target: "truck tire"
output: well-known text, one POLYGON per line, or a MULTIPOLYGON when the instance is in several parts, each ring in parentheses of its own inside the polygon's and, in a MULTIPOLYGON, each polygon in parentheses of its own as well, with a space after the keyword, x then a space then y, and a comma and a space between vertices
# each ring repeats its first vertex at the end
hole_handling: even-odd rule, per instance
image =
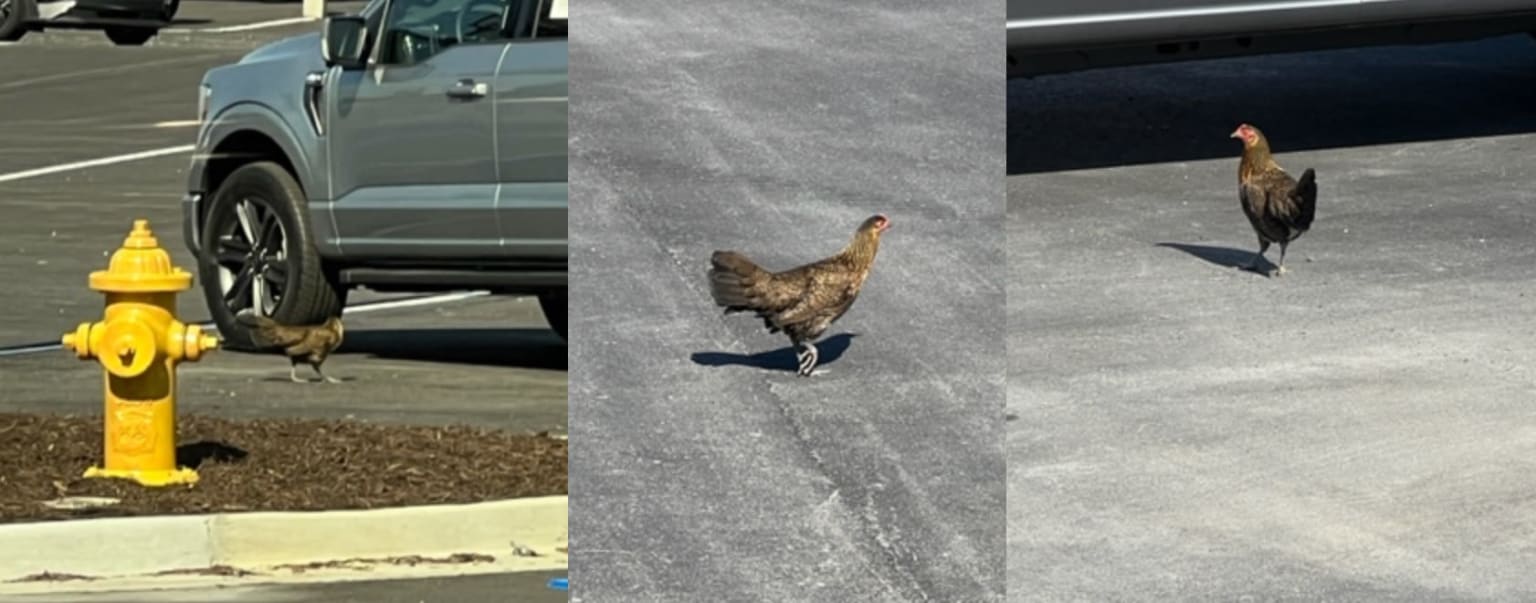
POLYGON ((159 28, 147 27, 109 27, 104 30, 109 40, 120 46, 140 46, 156 36, 159 28))
POLYGON ((562 290, 558 292, 544 293, 538 296, 541 308, 552 329, 563 339, 567 339, 567 314, 568 290, 562 290))
POLYGON ((20 39, 27 33, 26 18, 31 11, 31 0, 0 0, 0 41, 16 41, 20 39))
POLYGON ((212 195, 204 217, 198 264, 199 275, 209 311, 229 349, 264 351, 254 340, 250 331, 234 319, 237 314, 248 309, 284 324, 299 325, 317 324, 342 313, 347 291, 326 268, 314 244, 306 196, 294 177, 276 162, 260 161, 239 167, 224 180, 212 195))

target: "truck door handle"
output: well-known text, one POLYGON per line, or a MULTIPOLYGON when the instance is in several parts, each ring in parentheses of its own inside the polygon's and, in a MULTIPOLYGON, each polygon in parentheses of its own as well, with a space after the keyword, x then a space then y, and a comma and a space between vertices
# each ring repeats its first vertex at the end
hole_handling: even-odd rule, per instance
POLYGON ((488 84, 475 82, 473 79, 460 79, 447 89, 446 93, 450 98, 463 99, 470 99, 481 98, 487 95, 489 89, 488 84))

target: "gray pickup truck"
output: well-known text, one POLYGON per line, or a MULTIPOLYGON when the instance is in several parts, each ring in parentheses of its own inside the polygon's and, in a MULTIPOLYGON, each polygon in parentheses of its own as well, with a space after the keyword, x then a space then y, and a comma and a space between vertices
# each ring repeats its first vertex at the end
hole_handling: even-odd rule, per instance
POLYGON ((488 290, 499 294, 536 295, 552 328, 565 337, 567 287, 568 133, 567 0, 374 0, 355 15, 327 17, 320 32, 282 40, 251 52, 237 63, 209 70, 201 82, 199 112, 202 123, 183 201, 185 241, 198 260, 199 276, 212 317, 231 347, 254 349, 249 332, 233 318, 245 309, 290 324, 313 324, 340 313, 349 290, 360 286, 379 291, 488 290))
POLYGON ((1008 76, 1014 78, 1116 66, 1299 51, 1379 45, 1443 42, 1536 31, 1536 0, 1007 0, 1008 76))

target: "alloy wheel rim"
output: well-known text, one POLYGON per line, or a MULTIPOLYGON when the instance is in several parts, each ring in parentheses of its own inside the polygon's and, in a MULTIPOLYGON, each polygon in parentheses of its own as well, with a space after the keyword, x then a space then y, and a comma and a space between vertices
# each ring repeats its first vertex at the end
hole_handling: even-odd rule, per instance
POLYGON ((229 221, 218 236, 214 259, 218 267, 218 280, 224 304, 233 315, 249 309, 259 316, 272 316, 283 298, 291 270, 286 232, 277 214, 267 204, 252 198, 243 198, 235 205, 234 220, 229 221))

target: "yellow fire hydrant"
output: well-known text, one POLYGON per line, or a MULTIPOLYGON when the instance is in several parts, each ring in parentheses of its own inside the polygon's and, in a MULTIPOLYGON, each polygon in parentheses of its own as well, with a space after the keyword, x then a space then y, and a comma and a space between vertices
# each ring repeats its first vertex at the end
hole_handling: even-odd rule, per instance
POLYGON ((74 333, 63 335, 62 344, 82 359, 96 359, 105 369, 104 466, 86 469, 85 477, 128 478, 148 487, 196 483, 196 471, 176 466, 175 414, 176 366, 183 361, 197 361, 204 353, 218 348, 219 338, 204 333, 200 326, 183 324, 174 317, 176 295, 192 286, 192 274, 173 266, 169 254, 160 247, 146 220, 136 220, 122 247, 112 255, 108 269, 90 273, 89 287, 106 295, 104 321, 81 323, 74 333))

